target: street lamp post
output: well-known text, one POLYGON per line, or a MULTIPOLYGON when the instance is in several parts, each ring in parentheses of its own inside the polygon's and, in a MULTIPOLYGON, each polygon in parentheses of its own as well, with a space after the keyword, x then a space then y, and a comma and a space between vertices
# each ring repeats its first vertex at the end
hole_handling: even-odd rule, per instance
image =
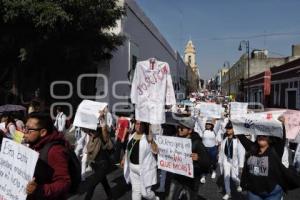
POLYGON ((247 58, 247 72, 248 70, 247 78, 248 82, 247 80, 247 102, 249 102, 250 94, 250 86, 249 82, 250 70, 250 53, 249 40, 245 40, 241 41, 239 45, 239 49, 237 50, 242 51, 242 45, 245 45, 246 46, 247 58))

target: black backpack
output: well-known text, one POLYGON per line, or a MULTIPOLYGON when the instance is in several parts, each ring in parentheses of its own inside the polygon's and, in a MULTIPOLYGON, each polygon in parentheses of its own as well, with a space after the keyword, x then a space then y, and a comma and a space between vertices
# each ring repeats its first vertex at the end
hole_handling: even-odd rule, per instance
POLYGON ((71 194, 73 194, 77 192, 80 184, 81 182, 81 166, 80 162, 77 157, 75 153, 71 148, 67 147, 66 146, 64 141, 56 141, 48 143, 40 150, 39 155, 39 160, 40 158, 43 162, 48 163, 48 152, 50 148, 54 145, 61 145, 65 147, 69 155, 68 165, 69 173, 71 180, 71 186, 69 192, 71 194))

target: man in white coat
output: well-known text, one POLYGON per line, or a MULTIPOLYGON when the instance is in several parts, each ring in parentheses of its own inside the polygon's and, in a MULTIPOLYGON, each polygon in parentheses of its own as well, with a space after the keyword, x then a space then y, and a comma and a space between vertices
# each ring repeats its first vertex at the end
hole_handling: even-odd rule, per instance
POLYGON ((56 118, 54 125, 59 132, 64 133, 65 133, 66 129, 65 127, 66 123, 66 116, 63 112, 61 107, 59 105, 56 110, 57 113, 56 118))
POLYGON ((227 200, 231 198, 230 179, 231 178, 236 182, 237 186, 237 191, 240 192, 242 191, 242 187, 241 189, 240 184, 239 174, 241 174, 244 164, 245 154, 245 150, 243 146, 240 142, 239 139, 234 137, 234 133, 232 123, 229 121, 225 127, 226 131, 225 135, 226 137, 221 143, 218 162, 220 167, 221 174, 225 175, 224 176, 224 181, 226 194, 223 196, 223 200, 227 200))

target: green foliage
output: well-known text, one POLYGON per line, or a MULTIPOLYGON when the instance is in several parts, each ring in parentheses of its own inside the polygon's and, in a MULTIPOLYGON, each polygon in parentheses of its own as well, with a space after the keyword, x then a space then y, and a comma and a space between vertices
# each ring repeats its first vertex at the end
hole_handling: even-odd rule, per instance
POLYGON ((0 0, 0 65, 14 65, 21 62, 33 65, 51 66, 64 63, 68 65, 77 64, 85 64, 105 58, 110 58, 112 52, 117 46, 122 44, 124 37, 107 31, 116 26, 116 22, 125 14, 124 9, 118 6, 116 0, 0 0))

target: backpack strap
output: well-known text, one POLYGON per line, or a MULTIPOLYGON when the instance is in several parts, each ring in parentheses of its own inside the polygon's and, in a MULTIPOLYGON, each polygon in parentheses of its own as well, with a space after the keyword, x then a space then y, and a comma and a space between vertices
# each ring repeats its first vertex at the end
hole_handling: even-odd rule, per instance
POLYGON ((58 141, 55 141, 45 144, 39 152, 39 159, 40 159, 45 162, 48 163, 48 152, 50 148, 54 145, 63 145, 63 142, 58 141))

